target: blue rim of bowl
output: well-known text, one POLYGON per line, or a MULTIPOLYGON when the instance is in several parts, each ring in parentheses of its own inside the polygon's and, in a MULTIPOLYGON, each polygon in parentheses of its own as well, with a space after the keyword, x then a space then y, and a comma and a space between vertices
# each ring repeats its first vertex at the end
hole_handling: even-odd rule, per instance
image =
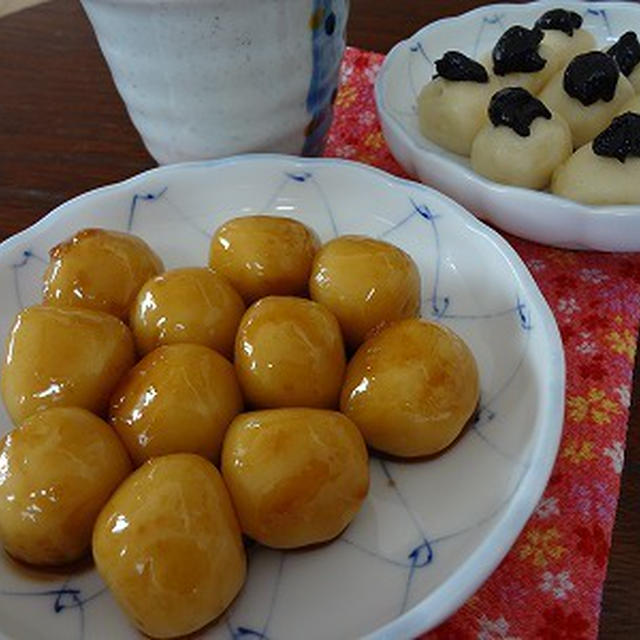
POLYGON ((547 387, 540 413, 542 422, 550 426, 535 441, 531 454, 531 463, 523 474, 507 504, 494 518, 491 533, 443 583, 410 610, 365 636, 363 640, 387 640, 419 634, 432 629, 451 615, 483 584, 507 554, 540 500, 551 473, 559 447, 563 424, 566 374, 564 352, 560 335, 554 316, 531 274, 520 257, 502 236, 479 220, 451 198, 436 190, 419 183, 394 176, 382 170, 357 162, 333 158, 305 158, 276 154, 245 154, 216 160, 189 162, 152 168, 122 181, 85 192, 61 204, 31 226, 0 243, 0 254, 9 251, 28 237, 53 226, 69 207, 145 181, 150 177, 197 169, 256 163, 283 163, 298 168, 306 168, 319 165, 339 167, 371 174, 376 179, 407 189, 416 189, 441 199, 469 226, 486 237, 505 260, 528 295, 539 316, 540 326, 549 346, 549 366, 556 372, 557 386, 547 387))

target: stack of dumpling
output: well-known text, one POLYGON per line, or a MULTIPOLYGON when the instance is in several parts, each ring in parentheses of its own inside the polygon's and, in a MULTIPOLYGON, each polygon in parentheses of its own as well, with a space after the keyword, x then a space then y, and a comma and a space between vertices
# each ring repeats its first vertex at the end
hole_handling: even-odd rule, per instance
POLYGON ((144 634, 163 639, 193 633, 223 613, 242 588, 247 570, 242 535, 276 549, 293 549, 329 541, 347 528, 368 495, 368 447, 397 457, 416 458, 440 453, 457 439, 476 412, 480 390, 477 364, 464 340, 444 326, 420 318, 421 286, 419 269, 407 252, 382 240, 354 235, 338 237, 321 246, 314 232, 297 220, 260 214, 227 220, 212 236, 208 265, 165 270, 162 261, 140 237, 104 229, 84 229, 53 248, 44 278, 43 303, 21 310, 12 326, 0 375, 0 391, 15 427, 0 440, 0 542, 13 558, 40 567, 73 563, 91 550, 98 570, 118 602, 144 634))
POLYGON ((640 44, 635 33, 627 32, 606 51, 597 51, 594 36, 582 28, 582 18, 578 13, 553 8, 541 16, 532 29, 515 25, 506 30, 489 55, 479 63, 456 51, 448 51, 436 64, 437 75, 423 89, 418 99, 420 129, 425 137, 454 153, 470 157, 471 165, 477 173, 496 182, 533 189, 551 189, 555 194, 588 204, 640 204, 640 97, 634 94, 640 90, 640 44))

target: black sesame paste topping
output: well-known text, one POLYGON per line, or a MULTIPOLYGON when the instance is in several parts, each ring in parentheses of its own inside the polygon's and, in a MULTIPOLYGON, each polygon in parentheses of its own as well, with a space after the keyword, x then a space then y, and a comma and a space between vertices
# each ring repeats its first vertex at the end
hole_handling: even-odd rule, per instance
POLYGON ((627 112, 615 118, 614 118, 610 126, 597 136, 592 143, 593 150, 597 155, 616 158, 623 164, 628 157, 640 157, 640 114, 631 112, 627 112))
POLYGON ((563 85, 567 94, 578 100, 585 106, 589 106, 600 100, 610 102, 614 97, 618 80, 619 72, 618 66, 612 58, 605 53, 594 51, 576 56, 569 64, 565 71, 563 85))
POLYGON ((436 61, 435 65, 437 73, 435 77, 439 76, 451 81, 469 81, 479 83, 488 83, 489 77, 487 72, 483 65, 477 62, 458 51, 447 51, 442 58, 436 61))
POLYGON ((501 90, 494 94, 490 102, 488 111, 491 122, 497 127, 502 125, 510 128, 522 137, 527 137, 531 134, 530 127, 532 122, 539 117, 551 120, 552 114, 544 104, 525 89, 518 87, 509 87, 501 90))
POLYGON ((553 9, 543 14, 535 23, 535 27, 544 30, 553 30, 560 31, 571 37, 573 36, 574 30, 578 30, 582 26, 583 20, 581 16, 575 12, 562 9, 553 9))
POLYGON ((625 76, 629 76, 640 62, 640 43, 636 34, 632 31, 628 31, 622 35, 619 39, 607 52, 617 63, 621 71, 625 76))
POLYGON ((494 71, 497 75, 502 76, 514 72, 535 72, 543 69, 547 61, 539 55, 538 48, 544 36, 543 32, 538 29, 530 30, 521 26, 513 26, 506 31, 498 41, 493 50, 492 55, 494 66, 494 71))

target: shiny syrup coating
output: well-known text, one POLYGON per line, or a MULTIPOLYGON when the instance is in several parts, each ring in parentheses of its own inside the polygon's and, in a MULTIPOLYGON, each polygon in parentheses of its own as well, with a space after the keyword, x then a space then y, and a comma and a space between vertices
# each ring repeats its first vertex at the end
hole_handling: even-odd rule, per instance
POLYGON ((162 272, 164 268, 161 260, 142 239, 132 234, 96 228, 80 230, 72 237, 50 250, 50 263, 44 275, 43 302, 47 305, 81 307, 110 313, 126 321, 130 307, 140 287, 150 278, 162 272))
POLYGON ((557 8, 546 12, 535 22, 535 27, 542 30, 552 30, 561 31, 572 38, 574 31, 578 29, 582 26, 583 20, 581 16, 575 12, 557 8))
POLYGON ((467 81, 479 83, 488 83, 489 77, 487 72, 483 65, 461 53, 457 51, 447 51, 442 58, 436 61, 435 65, 437 73, 435 77, 441 77, 451 81, 467 81))
POLYGON ((304 408, 291 408, 246 413, 237 417, 230 427, 225 439, 222 457, 222 473, 229 490, 243 530, 246 534, 263 544, 277 548, 293 548, 326 541, 336 536, 348 525, 359 509, 367 494, 369 479, 367 450, 362 436, 352 421, 338 412, 304 408))
POLYGON ((245 310, 245 306, 240 295, 223 276, 208 268, 191 267, 170 270, 147 281, 141 288, 131 309, 129 323, 134 335, 138 352, 143 355, 164 344, 187 343, 201 344, 214 349, 226 357, 232 358, 235 335, 240 320, 245 310))
POLYGON ((536 98, 523 88, 512 87, 499 90, 491 99, 488 111, 491 122, 495 126, 507 126, 522 137, 528 137, 530 133, 530 127, 533 121, 539 117, 551 119, 552 115, 542 102, 536 98))
POLYGON ((341 411, 356 424, 370 447, 396 456, 415 457, 434 454, 449 446, 458 436, 475 411, 479 397, 479 382, 477 366, 472 352, 459 336, 445 326, 419 319, 409 319, 395 323, 363 344, 349 363, 341 396, 341 411))
POLYGON ((514 72, 536 72, 544 68, 547 62, 539 53, 538 49, 544 34, 539 28, 530 30, 522 26, 517 25, 510 28, 500 37, 492 52, 494 71, 499 77, 514 72))
POLYGON ((217 462, 225 430, 233 419, 242 409, 242 397, 232 364, 216 352, 204 346, 195 344, 175 344, 160 347, 147 355, 121 380, 113 394, 109 415, 111 424, 126 446, 136 466, 152 457, 174 453, 195 453, 217 462))
POLYGON ((628 157, 640 157, 640 114, 628 112, 617 117, 612 121, 611 125, 596 137, 593 142, 593 150, 595 154, 606 157, 613 157, 624 163, 628 157))
POLYGON ((340 326, 334 315, 322 305, 305 299, 292 297, 271 296, 254 303, 244 315, 237 333, 235 351, 235 367, 244 396, 248 404, 256 408, 268 408, 298 406, 325 408, 337 408, 341 385, 346 365, 345 352, 340 326))
POLYGON ((416 316, 420 308, 420 276, 416 264, 408 254, 392 244, 376 239, 354 235, 338 237, 324 245, 318 252, 314 261, 309 287, 312 299, 326 306, 338 318, 348 348, 355 349, 360 345, 370 332, 381 326, 400 319, 416 316))
POLYGON ((220 615, 229 605, 243 585, 246 572, 246 560, 237 518, 220 474, 212 464, 199 456, 188 454, 176 454, 152 459, 129 476, 117 490, 100 513, 93 532, 93 553, 98 571, 119 604, 142 632, 154 638, 172 638, 192 633, 220 615))
POLYGON ((598 101, 611 102, 615 95, 619 74, 619 69, 616 63, 610 56, 602 52, 594 51, 576 56, 569 64, 564 72, 563 85, 564 89, 568 95, 578 100, 585 106, 590 106, 598 101))
POLYGON ((248 304, 270 295, 306 296, 308 289, 308 281, 313 259, 319 244, 314 233, 299 221, 284 217, 259 215, 230 219, 217 229, 211 241, 209 259, 209 266, 227 278, 248 304))
POLYGON ((628 31, 621 36, 618 40, 606 53, 615 60, 623 74, 628 77, 640 62, 640 43, 636 34, 632 31, 628 31))
POLYGON ((56 406, 71 406, 82 407, 100 415, 106 413, 111 393, 122 376, 135 363, 135 350, 132 336, 127 326, 115 317, 102 312, 79 308, 65 308, 49 306, 34 306, 25 309, 18 314, 7 340, 7 351, 0 378, 3 399, 13 422, 18 424, 33 413, 56 406))
POLYGON ((110 426, 88 411, 77 408, 54 408, 33 415, 4 437, 0 445, 0 537, 8 553, 15 558, 34 565, 58 565, 76 561, 89 550, 93 526, 100 511, 113 492, 131 471, 131 464, 124 447, 110 426))

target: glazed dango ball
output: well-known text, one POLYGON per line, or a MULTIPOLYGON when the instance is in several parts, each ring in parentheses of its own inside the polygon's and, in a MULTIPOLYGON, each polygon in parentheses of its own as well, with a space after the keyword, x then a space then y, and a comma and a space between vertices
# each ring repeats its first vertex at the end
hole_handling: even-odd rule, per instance
POLYGON ((270 295, 306 296, 311 265, 318 245, 314 233, 302 223, 285 217, 263 216, 247 216, 230 220, 217 229, 211 241, 209 261, 209 266, 224 275, 242 296, 247 304, 270 295))
POLYGON ((241 322, 236 339, 235 354, 235 366, 244 396, 248 403, 255 408, 268 408, 298 406, 322 408, 337 408, 346 362, 344 345, 338 322, 331 312, 321 305, 302 298, 271 296, 258 301, 248 309, 241 322))
POLYGON ((130 325, 134 335, 138 352, 143 355, 162 345, 178 343, 197 343, 214 349, 226 357, 232 358, 235 334, 245 308, 241 297, 224 277, 208 268, 181 268, 168 271, 147 281, 138 293, 130 315, 130 325))
POLYGON ((122 376, 135 362, 135 350, 132 335, 126 325, 112 315, 87 309, 44 306, 34 306, 19 312, 8 338, 6 355, 1 378, 2 397, 13 422, 18 424, 33 413, 55 406, 78 406, 101 415, 106 413, 111 393, 122 376))
POLYGON ((163 269, 162 261, 141 238, 131 234, 101 229, 84 229, 50 251, 51 260, 44 277, 43 300, 45 304, 80 307, 106 312, 126 320, 132 303, 140 287, 151 277, 160 273, 163 269))
POLYGON ((214 461, 218 460, 224 433, 231 421, 242 409, 242 399, 233 365, 215 351, 201 345, 189 344, 174 344, 160 347, 146 356, 123 378, 114 392, 109 414, 110 422, 126 446, 135 464, 139 465, 151 457, 174 453, 196 453, 214 461))
POLYGON ((261 543, 276 548, 294 548, 333 539, 350 523, 366 497, 368 486, 368 455, 362 436, 354 424, 341 413, 314 409, 291 408, 253 412, 240 415, 233 422, 225 438, 222 457, 222 473, 236 509, 244 533, 261 543))
POLYGON ((58 565, 76 561, 89 550, 94 523, 100 511, 118 485, 131 471, 131 463, 123 446, 108 424, 86 410, 75 408, 54 408, 39 413, 29 418, 20 426, 5 436, 0 446, 0 538, 7 552, 16 559, 35 565, 58 565))
POLYGON ((369 446, 386 453, 403 457, 418 457, 437 453, 453 443, 475 411, 479 397, 478 371, 473 355, 461 338, 444 326, 418 319, 409 319, 394 324, 363 344, 349 364, 341 397, 341 411, 357 425, 369 446))
POLYGON ((314 261, 310 284, 310 291, 312 299, 322 304, 334 313, 339 322, 347 345, 353 349, 363 342, 369 332, 383 324, 417 315, 420 308, 420 276, 416 265, 409 255, 397 247, 386 242, 362 236, 342 236, 325 244, 319 251, 314 261))
POLYGON ((93 532, 93 553, 97 568, 118 602, 142 632, 154 638, 171 638, 194 632, 221 614, 236 596, 245 581, 246 563, 239 525, 227 492, 219 473, 211 463, 198 456, 190 454, 176 454, 153 459, 134 472, 118 489, 100 513, 93 532))

